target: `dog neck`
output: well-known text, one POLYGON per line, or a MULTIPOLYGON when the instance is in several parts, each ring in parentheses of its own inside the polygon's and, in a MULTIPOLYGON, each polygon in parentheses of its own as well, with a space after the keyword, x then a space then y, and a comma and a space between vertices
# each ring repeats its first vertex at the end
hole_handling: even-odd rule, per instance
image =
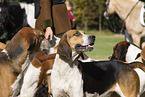
POLYGON ((60 59, 65 62, 69 64, 70 64, 71 67, 73 67, 73 64, 76 64, 76 60, 79 58, 79 54, 75 51, 74 52, 73 50, 71 59, 68 59, 60 54, 58 54, 60 59))
POLYGON ((80 56, 80 54, 79 54, 74 51, 73 53, 72 51, 72 61, 73 61, 77 60, 80 56))
POLYGON ((24 74, 25 74, 28 67, 30 63, 29 55, 28 55, 25 62, 24 63, 23 65, 22 63, 22 72, 17 76, 17 80, 14 82, 12 86, 11 86, 13 90, 13 95, 12 93, 13 97, 15 97, 17 94, 18 96, 18 94, 21 89, 22 84, 23 82, 24 74))

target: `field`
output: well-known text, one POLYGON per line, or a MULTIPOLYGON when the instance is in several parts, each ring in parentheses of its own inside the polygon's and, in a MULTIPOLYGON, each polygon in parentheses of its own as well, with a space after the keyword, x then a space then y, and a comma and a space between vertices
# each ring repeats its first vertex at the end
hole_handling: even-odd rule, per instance
POLYGON ((115 34, 109 31, 101 31, 101 32, 94 30, 90 30, 92 31, 86 31, 86 35, 87 34, 95 35, 96 37, 95 46, 94 44, 94 49, 90 52, 86 52, 87 55, 91 58, 97 60, 108 60, 108 57, 112 54, 113 50, 113 48, 118 42, 123 41, 125 40, 125 36, 121 34, 115 34))

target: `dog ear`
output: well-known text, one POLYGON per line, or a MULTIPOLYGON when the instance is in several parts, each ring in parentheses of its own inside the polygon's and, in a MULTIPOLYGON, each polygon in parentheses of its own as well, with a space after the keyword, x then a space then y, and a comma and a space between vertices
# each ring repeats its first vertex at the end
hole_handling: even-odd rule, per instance
POLYGON ((61 39, 59 43, 57 53, 61 55, 60 57, 64 58, 62 59, 68 61, 71 59, 72 59, 72 52, 71 48, 68 43, 67 40, 67 36, 65 33, 64 35, 61 39))
POLYGON ((27 50, 28 50, 29 53, 33 53, 33 50, 34 48, 39 49, 40 43, 40 39, 38 39, 38 36, 37 38, 34 34, 32 39, 29 40, 31 41, 28 41, 29 46, 27 50))
POLYGON ((125 61, 125 57, 127 50, 127 48, 121 45, 121 47, 120 45, 117 49, 118 56, 118 60, 122 60, 125 61))
POLYGON ((34 37, 29 41, 28 40, 29 48, 26 50, 30 51, 35 47, 37 39, 36 40, 36 36, 32 36, 34 37))

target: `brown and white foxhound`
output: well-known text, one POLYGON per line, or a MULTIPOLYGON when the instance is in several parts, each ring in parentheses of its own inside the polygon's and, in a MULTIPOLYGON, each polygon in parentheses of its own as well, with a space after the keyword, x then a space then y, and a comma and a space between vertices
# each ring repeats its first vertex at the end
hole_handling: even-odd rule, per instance
POLYGON ((12 96, 12 93, 15 88, 15 85, 13 85, 15 81, 16 80, 18 75, 21 73, 23 65, 22 65, 28 57, 29 60, 32 60, 35 55, 35 54, 37 51, 43 38, 41 31, 27 27, 24 27, 15 35, 7 45, 4 50, 0 53, 0 97, 7 97, 12 96))
MULTIPOLYGON (((49 95, 51 94, 50 87, 51 83, 50 85, 50 79, 52 66, 54 62, 55 55, 57 50, 58 43, 60 40, 60 39, 56 37, 56 44, 54 46, 50 47, 50 42, 44 38, 42 42, 40 47, 40 51, 37 52, 36 55, 32 61, 32 62, 29 63, 29 67, 28 68, 25 72, 24 78, 23 79, 22 88, 17 89, 17 90, 21 90, 19 92, 20 97, 35 97, 33 96, 39 97, 41 95, 40 90, 44 96, 45 93, 45 95, 49 95), (47 89, 46 90, 42 92, 42 84, 46 89, 48 85, 48 92, 47 89), (45 84, 44 82, 45 80, 45 84)), ((17 81, 21 81, 20 79, 17 81)), ((15 94, 18 95, 18 94, 19 93, 15 94)))
MULTIPOLYGON (((38 97, 38 91, 39 93, 38 89, 42 86, 40 85, 45 85, 49 87, 48 89, 49 89, 49 90, 46 90, 45 90, 44 94, 45 92, 47 96, 50 92, 49 91, 50 89, 50 80, 51 70, 54 62, 55 54, 52 54, 46 55, 44 51, 41 51, 37 52, 37 53, 35 57, 32 61, 33 62, 30 62, 29 66, 24 76, 23 81, 22 87, 20 91, 20 97, 35 97, 35 95, 37 95, 36 97, 38 97)), ((39 94, 40 96, 40 93, 39 94)))
POLYGON ((53 67, 51 74, 51 88, 53 97, 63 97, 67 96, 72 97, 83 97, 83 82, 82 75, 79 68, 78 67, 77 60, 81 52, 91 51, 93 48, 93 47, 95 40, 95 36, 93 35, 85 35, 83 31, 75 30, 71 30, 67 32, 62 36, 62 37, 59 43, 56 56, 55 59, 53 67))

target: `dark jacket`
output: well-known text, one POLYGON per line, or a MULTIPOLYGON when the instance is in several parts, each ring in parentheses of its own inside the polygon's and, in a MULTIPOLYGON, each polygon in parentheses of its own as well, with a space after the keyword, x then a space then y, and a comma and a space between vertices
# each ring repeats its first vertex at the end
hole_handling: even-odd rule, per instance
POLYGON ((65 2, 65 0, 52 0, 53 2, 52 3, 53 5, 60 4, 64 4, 65 2))
POLYGON ((55 2, 51 2, 51 0, 40 0, 40 15, 39 13, 38 17, 36 21, 36 25, 35 27, 40 30, 43 31, 43 29, 46 29, 48 27, 52 27, 53 31, 55 35, 63 33, 71 29, 71 26, 67 10, 65 5, 64 0, 56 0, 54 5, 53 3, 55 2), (57 1, 57 5, 56 3, 57 1))

